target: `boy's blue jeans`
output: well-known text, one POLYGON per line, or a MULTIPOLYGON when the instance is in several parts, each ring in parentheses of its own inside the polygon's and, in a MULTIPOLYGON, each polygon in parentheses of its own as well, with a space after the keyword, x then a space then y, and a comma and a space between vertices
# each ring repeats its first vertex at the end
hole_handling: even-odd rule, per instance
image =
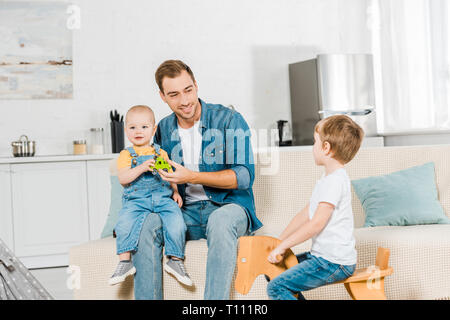
MULTIPOLYGON (((207 239, 208 250, 204 299, 224 300, 230 298, 230 289, 236 263, 238 238, 247 234, 248 226, 248 219, 245 210, 237 204, 228 204, 222 205, 209 201, 200 201, 185 205, 182 209, 183 215, 187 228, 187 240, 207 239)), ((157 214, 150 213, 143 223, 137 251, 133 253, 133 261, 136 271, 134 281, 135 299, 163 299, 162 282, 162 250, 164 243, 161 219, 157 214)))
POLYGON ((270 299, 275 300, 296 300, 294 294, 298 294, 298 299, 303 300, 305 299, 301 292, 313 289, 321 286, 339 281, 344 280, 352 275, 355 269, 356 265, 341 265, 333 263, 323 258, 312 255, 308 252, 296 256, 300 263, 284 272, 269 282, 267 288, 267 293, 270 299))

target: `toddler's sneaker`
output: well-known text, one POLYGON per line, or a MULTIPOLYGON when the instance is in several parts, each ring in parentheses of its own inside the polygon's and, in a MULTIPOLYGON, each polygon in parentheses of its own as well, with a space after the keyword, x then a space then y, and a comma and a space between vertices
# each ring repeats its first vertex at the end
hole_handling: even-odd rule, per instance
POLYGON ((114 285, 123 282, 126 278, 127 276, 135 274, 136 270, 131 261, 120 261, 116 268, 115 272, 114 273, 108 281, 109 285, 114 285))
POLYGON ((175 276, 178 281, 188 286, 192 286, 193 285, 192 281, 189 276, 185 269, 185 267, 183 261, 181 260, 168 259, 164 266, 165 271, 174 276, 175 276))

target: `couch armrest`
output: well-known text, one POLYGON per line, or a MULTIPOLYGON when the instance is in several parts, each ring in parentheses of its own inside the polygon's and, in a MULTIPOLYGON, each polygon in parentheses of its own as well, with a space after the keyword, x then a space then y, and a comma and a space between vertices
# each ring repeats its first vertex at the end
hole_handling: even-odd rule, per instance
POLYGON ((134 299, 134 290, 133 277, 129 277, 119 286, 110 286, 107 281, 113 273, 118 262, 118 258, 115 251, 115 238, 109 237, 102 239, 92 241, 70 248, 69 253, 69 264, 75 270, 79 270, 80 280, 79 282, 80 286, 74 289, 74 299, 134 299))

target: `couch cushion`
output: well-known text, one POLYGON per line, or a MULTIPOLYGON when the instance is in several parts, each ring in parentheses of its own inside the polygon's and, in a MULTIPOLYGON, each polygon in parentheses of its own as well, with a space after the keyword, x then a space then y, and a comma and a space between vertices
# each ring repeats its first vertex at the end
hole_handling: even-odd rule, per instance
POLYGON ((363 206, 366 217, 364 227, 368 227, 394 225, 400 226, 407 225, 450 223, 450 219, 446 217, 441 205, 438 200, 435 179, 434 162, 429 162, 423 165, 413 167, 386 175, 365 178, 351 181, 357 195, 363 206))

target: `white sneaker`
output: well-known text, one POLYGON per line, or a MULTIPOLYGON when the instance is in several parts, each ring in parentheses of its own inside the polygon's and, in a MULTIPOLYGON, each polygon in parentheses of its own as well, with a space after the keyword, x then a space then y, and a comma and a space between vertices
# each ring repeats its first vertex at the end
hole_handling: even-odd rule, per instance
POLYGON ((128 262, 120 261, 116 268, 116 269, 114 273, 108 281, 109 285, 114 285, 123 282, 126 278, 127 277, 136 273, 136 270, 131 261, 128 262))
POLYGON ((187 272, 186 272, 184 264, 182 260, 178 260, 170 259, 165 263, 164 268, 165 271, 174 276, 175 276, 178 281, 188 286, 192 286, 193 284, 187 272))

